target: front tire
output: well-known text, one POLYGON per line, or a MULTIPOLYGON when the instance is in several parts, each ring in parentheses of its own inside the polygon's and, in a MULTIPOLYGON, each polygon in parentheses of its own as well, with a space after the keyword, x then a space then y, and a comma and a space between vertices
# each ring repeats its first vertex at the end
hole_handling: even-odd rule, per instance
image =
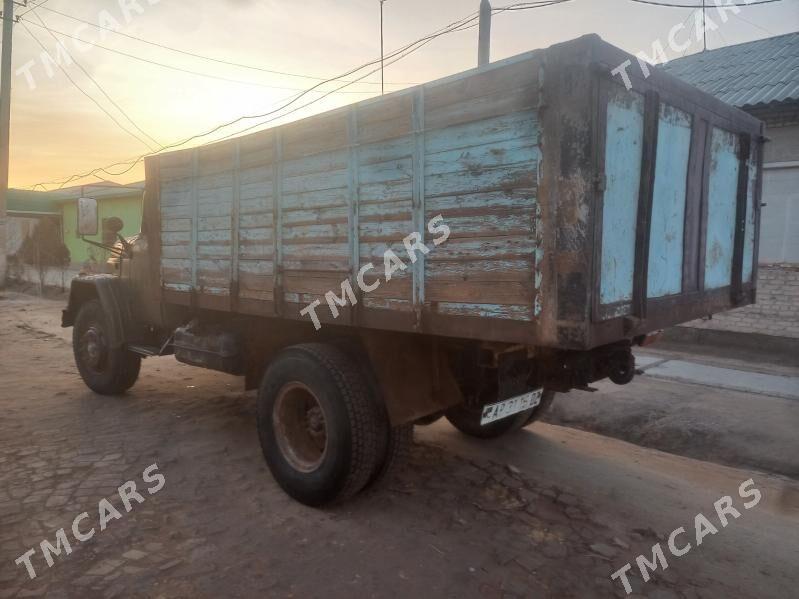
POLYGON ((363 489, 382 465, 386 455, 388 423, 361 370, 344 352, 333 346, 313 343, 290 347, 279 354, 269 367, 260 385, 257 406, 258 433, 266 462, 275 479, 288 495, 306 505, 319 506, 351 497, 363 489))
POLYGON ((109 346, 107 318, 98 299, 84 302, 79 311, 73 329, 73 352, 77 368, 86 385, 98 394, 107 395, 121 394, 133 386, 137 379, 140 371, 141 357, 129 351, 123 347, 113 348, 109 346))

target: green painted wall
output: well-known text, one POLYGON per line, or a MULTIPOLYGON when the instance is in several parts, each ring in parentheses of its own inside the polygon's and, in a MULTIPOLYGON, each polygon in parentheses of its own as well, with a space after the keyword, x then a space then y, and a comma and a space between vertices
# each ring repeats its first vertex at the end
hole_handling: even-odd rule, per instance
MULTIPOLYGON (((64 241, 70 252, 72 266, 79 266, 88 261, 95 261, 103 264, 108 258, 108 252, 85 243, 77 234, 77 199, 62 203, 64 241)), ((134 196, 112 197, 98 198, 98 230, 102 230, 102 219, 112 217, 118 217, 125 223, 121 233, 125 237, 140 233, 142 213, 142 195, 134 196)), ((101 232, 95 236, 86 237, 98 242, 102 240, 101 232)))

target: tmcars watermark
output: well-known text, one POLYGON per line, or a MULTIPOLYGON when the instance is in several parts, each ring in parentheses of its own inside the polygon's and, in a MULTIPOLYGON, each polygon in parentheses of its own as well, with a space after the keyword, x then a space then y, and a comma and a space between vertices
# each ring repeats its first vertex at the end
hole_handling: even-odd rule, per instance
MULTIPOLYGON (((96 28, 101 30, 99 36, 100 41, 105 41, 109 32, 118 32, 123 30, 124 26, 129 25, 135 17, 144 14, 146 6, 153 6, 159 4, 162 0, 117 0, 119 10, 116 14, 106 9, 101 10, 95 18, 96 28)), ((35 90, 37 86, 34 72, 39 62, 48 78, 52 79, 55 74, 55 66, 71 65, 75 62, 64 43, 56 39, 54 51, 42 51, 37 60, 32 58, 14 71, 17 76, 24 76, 30 89, 35 90)), ((83 34, 92 26, 88 22, 82 22, 73 29, 69 37, 75 50, 81 53, 85 53, 96 46, 96 42, 85 38, 83 34)), ((45 28, 48 28, 37 14, 33 13, 40 21, 45 28)), ((34 11, 38 7, 34 7, 30 12, 34 11)))
MULTIPOLYGON (((349 304, 353 306, 358 303, 358 299, 354 291, 350 279, 344 279, 341 283, 341 296, 337 295, 334 291, 328 291, 324 296, 333 319, 338 318, 340 312, 339 308, 345 307, 349 304)), ((426 256, 431 250, 423 241, 423 236, 418 232, 413 232, 406 236, 402 242, 407 253, 411 264, 415 264, 419 258, 417 251, 426 256)), ((386 282, 391 281, 395 273, 405 271, 408 267, 393 250, 389 249, 384 253, 382 272, 386 282)), ((428 232, 432 235, 438 235, 432 240, 435 247, 447 241, 451 232, 449 226, 443 222, 444 218, 440 214, 430 219, 427 225, 428 232)), ((382 284, 379 278, 367 284, 366 276, 369 271, 377 270, 373 262, 368 262, 359 269, 356 277, 357 285, 363 293, 368 293, 377 289, 382 284)), ((300 315, 304 316, 309 315, 317 332, 321 327, 320 319, 315 310, 321 305, 321 300, 316 299, 300 311, 300 315)))
MULTIPOLYGON (((676 53, 685 53, 694 42, 702 39, 707 32, 719 30, 719 26, 713 19, 714 12, 723 25, 729 20, 728 12, 736 15, 741 12, 740 4, 753 4, 759 0, 714 0, 713 6, 709 5, 710 13, 696 10, 694 20, 693 27, 687 24, 688 20, 675 24, 668 32, 665 45, 662 39, 656 39, 652 44, 651 56, 643 51, 636 53, 637 61, 644 79, 648 78, 651 73, 650 69, 652 65, 664 64, 668 62, 665 50, 666 46, 676 53), (684 32, 688 32, 688 38, 681 42, 677 38, 684 32), (690 37, 693 31, 695 37, 690 37)), ((610 71, 613 76, 620 76, 625 86, 628 91, 632 89, 632 82, 628 70, 632 65, 632 61, 628 59, 610 71)))
MULTIPOLYGON (((46 539, 39 543, 39 549, 49 569, 56 563, 53 556, 68 555, 72 553, 72 544, 65 528, 61 528, 55 532, 55 545, 46 539)), ((133 502, 140 504, 145 501, 145 497, 137 489, 136 481, 129 480, 118 488, 118 497, 126 514, 133 510, 133 502)), ((87 530, 88 523, 81 525, 85 521, 91 518, 88 512, 82 512, 73 519, 71 526, 71 532, 76 542, 86 542, 93 538, 97 531, 93 526, 87 530)), ((164 475, 158 472, 159 467, 154 463, 143 470, 142 481, 149 486, 145 489, 149 495, 154 495, 164 487, 166 480, 164 475)), ((121 519, 123 515, 106 497, 99 501, 97 509, 100 531, 104 531, 112 520, 121 519)), ((24 565, 31 580, 36 578, 37 574, 32 561, 33 556, 37 553, 36 548, 31 548, 16 559, 14 563, 18 566, 24 565)))
MULTIPOLYGON (((659 565, 662 570, 666 570, 669 566, 663 546, 659 542, 652 546, 652 556, 651 560, 644 555, 640 555, 635 558, 635 563, 644 582, 648 582, 659 565)), ((732 497, 727 495, 714 502, 715 514, 721 528, 725 528, 730 522, 729 518, 737 519, 743 514, 734 506, 732 497)), ((762 498, 762 492, 756 487, 753 479, 748 479, 739 485, 738 492, 744 510, 752 509, 759 504, 762 498)), ((699 512, 694 519, 694 534, 689 537, 695 541, 696 546, 700 546, 707 535, 715 535, 720 531, 707 516, 699 512)), ((682 535, 688 535, 685 528, 681 526, 671 532, 666 543, 669 551, 673 557, 681 557, 687 554, 693 547, 691 543, 684 539, 677 539, 682 535)), ((620 580, 627 594, 631 594, 633 590, 627 573, 632 569, 632 564, 628 563, 610 575, 612 581, 620 580)))

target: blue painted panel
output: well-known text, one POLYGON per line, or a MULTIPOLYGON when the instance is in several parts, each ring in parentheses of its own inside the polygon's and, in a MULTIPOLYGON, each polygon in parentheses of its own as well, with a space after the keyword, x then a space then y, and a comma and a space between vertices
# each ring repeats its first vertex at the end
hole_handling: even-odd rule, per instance
POLYGON ((730 285, 731 280, 736 208, 736 203, 739 163, 737 155, 738 139, 731 133, 715 127, 712 132, 711 149, 711 167, 709 179, 707 231, 705 254, 705 289, 716 289, 730 285))
POLYGON ((758 158, 756 149, 753 145, 749 163, 748 183, 744 248, 742 278, 743 282, 751 282, 754 268, 755 226, 755 195, 757 180, 757 162, 758 158))
POLYGON ((654 192, 653 197, 648 268, 648 297, 655 298, 681 293, 682 288, 683 252, 687 176, 691 139, 691 118, 689 114, 663 103, 660 108, 654 192))
POLYGON ((609 100, 607 111, 607 127, 605 149, 605 165, 606 185, 603 204, 603 233, 602 238, 600 298, 602 305, 632 300, 636 227, 642 156, 644 99, 641 94, 621 90, 609 100))

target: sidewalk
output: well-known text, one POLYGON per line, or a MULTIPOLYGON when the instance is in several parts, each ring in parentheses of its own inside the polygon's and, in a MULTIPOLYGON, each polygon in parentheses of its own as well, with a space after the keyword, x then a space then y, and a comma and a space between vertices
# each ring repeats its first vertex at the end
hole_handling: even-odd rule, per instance
POLYGON ((754 366, 755 370, 725 367, 721 367, 686 359, 670 359, 661 353, 636 352, 636 366, 647 376, 662 379, 697 384, 724 389, 755 393, 788 399, 799 400, 799 376, 763 373, 754 366))
POLYGON ((689 352, 667 345, 650 347, 636 351, 636 365, 640 373, 629 385, 618 386, 606 380, 593 385, 595 392, 576 391, 558 395, 545 421, 617 438, 646 447, 734 467, 747 467, 799 479, 799 436, 796 431, 799 420, 799 369, 778 361, 764 361, 762 352, 689 352))

